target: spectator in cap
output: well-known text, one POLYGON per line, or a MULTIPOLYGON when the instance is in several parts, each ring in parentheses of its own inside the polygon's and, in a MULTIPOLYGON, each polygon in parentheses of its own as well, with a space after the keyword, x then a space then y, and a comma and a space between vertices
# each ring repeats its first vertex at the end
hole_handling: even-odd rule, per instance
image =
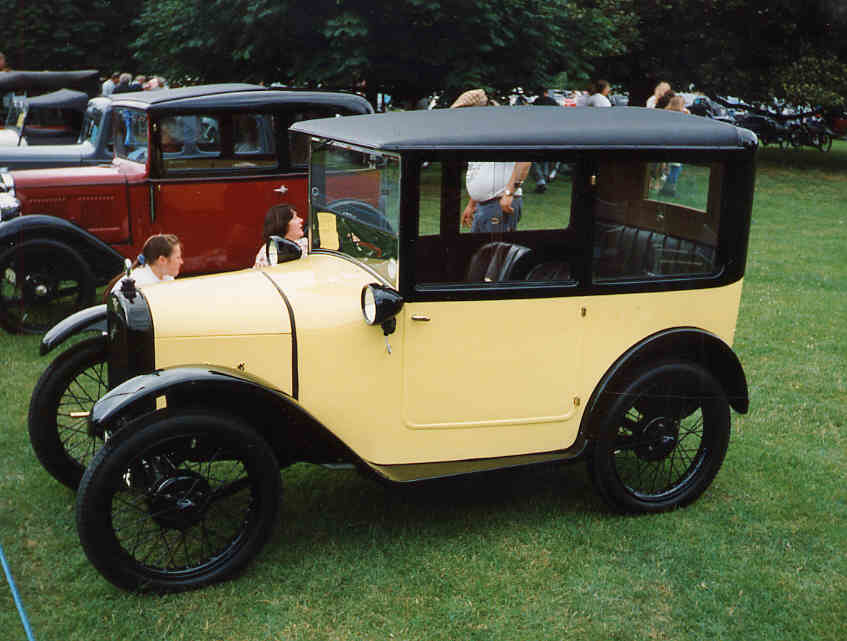
MULTIPOLYGON (((466 175, 466 187, 470 199, 462 215, 462 223, 466 226, 471 225, 471 233, 491 233, 507 231, 514 231, 521 216, 522 192, 521 186, 532 163, 498 162, 480 162, 470 161, 466 175)), ((464 92, 451 104, 451 109, 475 106, 484 106, 493 104, 483 89, 477 89, 464 92)))

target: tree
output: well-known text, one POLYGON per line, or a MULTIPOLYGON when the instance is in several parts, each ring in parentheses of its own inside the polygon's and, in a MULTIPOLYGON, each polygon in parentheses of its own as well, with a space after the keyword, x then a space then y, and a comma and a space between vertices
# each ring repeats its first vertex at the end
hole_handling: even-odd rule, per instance
POLYGON ((658 80, 666 80, 679 90, 688 90, 689 85, 707 93, 738 96, 750 103, 772 103, 774 98, 793 104, 840 104, 847 93, 847 38, 847 11, 837 0, 814 0, 803 2, 792 0, 678 0, 672 3, 665 0, 622 0, 613 4, 637 17, 634 27, 636 35, 625 55, 608 57, 597 64, 610 78, 630 87, 631 104, 643 104, 658 80))
POLYGON ((567 0, 397 0, 388 11, 384 6, 362 0, 212 0, 146 0, 138 22, 142 35, 132 44, 138 58, 169 73, 207 81, 246 79, 299 85, 348 88, 364 86, 369 93, 386 92, 405 102, 439 90, 451 97, 470 87, 483 87, 501 96, 520 85, 534 90, 548 85, 554 76, 565 69, 573 79, 586 79, 592 70, 591 59, 624 50, 614 34, 623 15, 606 16, 602 9, 567 0))
POLYGON ((128 45, 136 36, 132 22, 138 12, 137 2, 130 0, 57 0, 50 2, 29 2, 22 0, 0 0, 0 22, 3 26, 4 39, 0 43, 0 48, 7 56, 10 65, 15 69, 44 70, 97 69, 105 74, 114 70, 130 70, 134 68, 128 45))

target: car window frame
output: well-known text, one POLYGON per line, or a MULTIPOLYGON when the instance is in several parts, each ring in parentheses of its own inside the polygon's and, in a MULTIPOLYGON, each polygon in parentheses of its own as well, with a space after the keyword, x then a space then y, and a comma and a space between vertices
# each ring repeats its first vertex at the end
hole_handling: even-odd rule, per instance
MULTIPOLYGON (((505 153, 496 151, 406 152, 403 157, 409 168, 404 172, 403 203, 401 207, 400 268, 400 292, 407 301, 492 300, 549 297, 606 295, 687 290, 725 286, 743 277, 753 193, 752 182, 755 178, 755 163, 744 151, 672 149, 637 150, 602 150, 550 151, 532 150, 505 153), (509 281, 493 283, 418 283, 414 249, 419 241, 420 190, 419 182, 422 163, 449 159, 460 162, 469 159, 492 161, 524 161, 557 160, 574 163, 571 226, 575 240, 583 244, 572 284, 559 281, 509 281), (636 160, 644 162, 658 162, 723 163, 722 188, 716 206, 720 219, 715 258, 722 268, 713 273, 702 275, 672 275, 644 280, 601 282, 593 280, 593 229, 596 176, 600 160, 611 157, 617 160, 636 160)), ((468 201, 463 185, 458 184, 460 173, 451 178, 458 189, 459 210, 468 201)), ((442 193, 442 203, 452 195, 442 193)))

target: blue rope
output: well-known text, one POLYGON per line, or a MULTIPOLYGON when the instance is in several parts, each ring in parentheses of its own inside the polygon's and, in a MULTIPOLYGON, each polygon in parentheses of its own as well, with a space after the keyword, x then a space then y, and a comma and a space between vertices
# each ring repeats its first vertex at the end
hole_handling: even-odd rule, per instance
POLYGON ((12 576, 10 569, 3 551, 2 545, 0 545, 0 558, 7 581, 9 585, 27 636, 29 641, 35 641, 32 631, 30 626, 21 600, 12 576))

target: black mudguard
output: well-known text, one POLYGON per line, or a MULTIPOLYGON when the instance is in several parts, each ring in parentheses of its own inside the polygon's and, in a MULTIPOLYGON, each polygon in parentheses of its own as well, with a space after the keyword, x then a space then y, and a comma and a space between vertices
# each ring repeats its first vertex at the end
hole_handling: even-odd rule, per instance
POLYGON ((0 224, 0 248, 13 246, 22 242, 41 239, 50 239, 65 243, 80 253, 92 269, 98 284, 106 283, 123 269, 124 257, 109 245, 88 231, 64 219, 53 216, 35 214, 20 216, 0 224))
POLYGON ((749 410, 749 393, 745 374, 738 358, 730 346, 714 334, 698 328, 682 327, 662 331, 647 337, 627 350, 607 371, 593 392, 585 411, 580 433, 592 438, 592 430, 600 424, 590 420, 596 411, 602 413, 604 400, 613 397, 618 386, 643 365, 671 358, 678 358, 700 363, 712 373, 724 388, 730 405, 736 411, 743 414, 749 410))
POLYGON ((59 322, 44 334, 38 352, 43 356, 72 336, 84 332, 107 332, 107 307, 105 303, 80 310, 59 322))
POLYGON ((348 447, 290 396, 273 388, 266 382, 245 372, 224 367, 204 365, 187 365, 164 369, 131 378, 112 389, 93 406, 89 420, 89 433, 100 436, 108 432, 112 438, 120 438, 129 433, 124 427, 129 422, 157 411, 157 402, 164 397, 167 412, 177 412, 184 408, 201 408, 220 411, 243 418, 263 435, 276 452, 280 461, 292 462, 296 460, 321 462, 358 459, 348 447))

